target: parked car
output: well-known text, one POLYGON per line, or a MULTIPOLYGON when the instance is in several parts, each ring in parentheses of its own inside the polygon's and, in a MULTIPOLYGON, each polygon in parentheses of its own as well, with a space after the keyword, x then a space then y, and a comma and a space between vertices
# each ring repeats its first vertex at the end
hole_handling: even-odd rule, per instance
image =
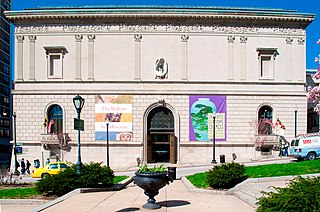
POLYGON ((307 159, 309 160, 313 160, 317 157, 320 157, 320 135, 318 134, 308 134, 304 135, 298 136, 293 140, 291 141, 290 150, 290 154, 289 156, 297 158, 299 160, 307 159))
POLYGON ((33 170, 32 169, 31 177, 34 178, 44 178, 48 175, 52 175, 57 174, 66 169, 70 167, 70 164, 69 164, 65 162, 50 162, 50 163, 46 165, 42 168, 37 168, 33 170))

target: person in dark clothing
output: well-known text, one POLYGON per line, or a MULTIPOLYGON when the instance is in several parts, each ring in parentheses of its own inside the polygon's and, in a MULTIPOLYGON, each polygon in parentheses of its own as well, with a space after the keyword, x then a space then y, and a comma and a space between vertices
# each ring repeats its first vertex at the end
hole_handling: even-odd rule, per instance
POLYGON ((30 173, 30 168, 31 164, 27 159, 26 162, 26 171, 29 175, 30 173))
POLYGON ((21 165, 21 174, 24 175, 25 174, 25 170, 26 166, 24 160, 24 158, 22 158, 21 163, 20 167, 21 165))
POLYGON ((16 165, 15 163, 15 170, 17 171, 13 172, 18 175, 20 175, 20 171, 19 173, 18 169, 20 166, 19 162, 17 160, 15 161, 16 165))

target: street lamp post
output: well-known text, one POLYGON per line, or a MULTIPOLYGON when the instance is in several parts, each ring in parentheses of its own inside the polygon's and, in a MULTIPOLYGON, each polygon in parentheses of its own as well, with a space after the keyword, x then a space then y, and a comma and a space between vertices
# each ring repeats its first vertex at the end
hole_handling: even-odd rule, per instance
POLYGON ((106 118, 106 122, 107 134, 107 144, 106 155, 107 159, 106 157, 107 161, 107 164, 106 162, 108 168, 109 166, 109 121, 110 123, 109 118, 106 118))
POLYGON ((296 104, 295 107, 294 111, 295 115, 295 134, 294 134, 296 138, 297 134, 297 113, 298 109, 296 104))
POLYGON ((215 157, 215 122, 216 114, 214 111, 212 115, 213 121, 213 158, 211 163, 214 164, 216 164, 217 163, 215 157))
POLYGON ((17 152, 16 137, 16 113, 14 112, 12 116, 13 117, 14 129, 14 162, 15 160, 14 165, 14 175, 18 175, 18 171, 17 168, 18 170, 17 163, 18 163, 17 160, 17 152))
MULTIPOLYGON (((77 95, 77 96, 73 98, 73 103, 77 112, 77 117, 80 122, 80 114, 82 109, 84 105, 85 99, 84 100, 81 96, 77 95)), ((78 159, 76 164, 77 168, 77 174, 81 175, 81 169, 82 165, 81 160, 80 147, 81 149, 80 142, 80 128, 78 128, 78 159)))

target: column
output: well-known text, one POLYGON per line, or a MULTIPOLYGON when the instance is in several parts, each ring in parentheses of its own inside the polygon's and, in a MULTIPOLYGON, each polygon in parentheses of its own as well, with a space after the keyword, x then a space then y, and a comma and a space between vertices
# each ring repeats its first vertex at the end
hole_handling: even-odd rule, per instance
POLYGON ((189 35, 181 35, 182 49, 182 68, 181 79, 184 80, 188 80, 188 76, 187 63, 187 44, 189 39, 189 35))
POLYGON ((228 80, 234 80, 234 46, 235 36, 229 36, 227 37, 228 45, 228 80))
POLYGON ((297 43, 298 41, 298 56, 299 58, 303 58, 303 60, 299 59, 298 66, 297 77, 298 81, 304 81, 305 77, 306 58, 305 40, 305 38, 298 38, 297 43))
POLYGON ((293 58, 292 45, 293 39, 289 37, 287 38, 286 39, 286 49, 287 59, 286 64, 287 62, 287 67, 285 68, 287 68, 285 76, 287 76, 286 79, 287 81, 291 81, 292 79, 293 74, 292 67, 292 56, 293 58))
POLYGON ((76 63, 75 70, 76 68, 75 73, 75 80, 81 80, 81 47, 83 36, 81 35, 75 35, 76 43, 76 63))
POLYGON ((35 81, 35 44, 36 36, 32 35, 30 35, 29 38, 29 80, 34 81, 35 81))
POLYGON ((88 37, 88 80, 94 81, 94 45, 95 35, 90 35, 86 36, 88 37))
POLYGON ((134 54, 135 62, 135 66, 134 79, 137 80, 141 80, 141 45, 142 35, 140 34, 135 34, 134 37, 135 46, 134 44, 135 52, 135 56, 134 54))
POLYGON ((17 54, 16 62, 17 60, 16 74, 17 72, 16 79, 18 81, 23 81, 23 46, 24 36, 18 35, 17 37, 16 35, 17 43, 17 54))
POLYGON ((246 80, 246 43, 248 38, 245 36, 241 36, 240 39, 240 80, 246 80))

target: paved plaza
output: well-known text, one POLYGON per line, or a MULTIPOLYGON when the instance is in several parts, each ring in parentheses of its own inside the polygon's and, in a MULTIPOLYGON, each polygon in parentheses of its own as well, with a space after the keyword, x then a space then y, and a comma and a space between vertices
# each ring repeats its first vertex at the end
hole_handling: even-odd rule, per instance
MULTIPOLYGON (((159 194, 155 198, 158 204, 162 206, 158 211, 193 211, 198 212, 207 211, 226 212, 230 211, 245 212, 255 211, 256 207, 255 205, 257 197, 261 196, 261 190, 269 191, 270 186, 274 186, 281 187, 286 186, 287 182, 295 176, 288 176, 286 177, 263 178, 257 179, 249 179, 238 185, 234 188, 228 191, 221 191, 198 189, 191 185, 191 183, 183 177, 178 179, 161 189, 159 194)), ((123 189, 119 191, 107 191, 84 193, 80 193, 81 189, 77 189, 53 201, 33 200, 0 200, 1 208, 1 212, 13 212, 36 211, 55 212, 59 211, 74 212, 96 212, 104 211, 113 212, 148 211, 141 207, 146 203, 148 198, 144 193, 142 189, 137 186, 132 182, 123 189)), ((265 163, 277 163, 290 162, 290 159, 277 159, 264 162, 265 163)))

